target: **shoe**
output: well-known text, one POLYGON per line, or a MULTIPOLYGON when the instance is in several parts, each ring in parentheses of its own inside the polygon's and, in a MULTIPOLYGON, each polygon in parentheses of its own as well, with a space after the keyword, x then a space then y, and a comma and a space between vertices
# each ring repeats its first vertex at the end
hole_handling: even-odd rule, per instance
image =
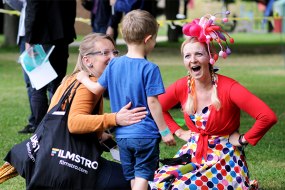
POLYGON ((25 128, 19 131, 17 132, 21 134, 30 133, 34 133, 35 131, 35 127, 33 127, 32 125, 28 125, 24 127, 25 128))

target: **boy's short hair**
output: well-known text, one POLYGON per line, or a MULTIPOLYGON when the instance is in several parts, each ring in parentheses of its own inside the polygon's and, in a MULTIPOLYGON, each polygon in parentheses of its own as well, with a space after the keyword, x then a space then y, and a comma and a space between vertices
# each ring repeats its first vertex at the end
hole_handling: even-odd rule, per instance
POLYGON ((159 25, 153 15, 152 16, 149 12, 142 10, 133 10, 125 15, 122 22, 122 35, 126 43, 141 43, 144 39, 146 36, 150 35, 154 36, 157 35, 159 25))

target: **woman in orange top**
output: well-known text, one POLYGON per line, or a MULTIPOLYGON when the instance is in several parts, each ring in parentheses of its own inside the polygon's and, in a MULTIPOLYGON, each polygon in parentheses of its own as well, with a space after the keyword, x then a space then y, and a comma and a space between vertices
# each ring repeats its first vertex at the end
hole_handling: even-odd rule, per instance
MULTIPOLYGON (((125 106, 117 113, 103 113, 103 100, 102 96, 98 96, 89 91, 84 85, 80 85, 77 89, 70 110, 68 120, 68 127, 70 132, 74 134, 80 134, 96 132, 99 140, 103 141, 112 137, 110 134, 103 132, 115 126, 126 125, 130 125, 140 121, 146 114, 145 107, 140 107, 129 110, 131 103, 130 103, 125 106)), ((98 78, 103 72, 111 58, 118 56, 119 52, 115 48, 115 44, 112 38, 109 35, 92 33, 84 37, 84 38, 80 45, 78 58, 76 67, 71 75, 64 78, 62 84, 58 87, 51 101, 49 108, 50 109, 55 106, 68 86, 75 80, 78 72, 83 70, 90 73, 92 80, 97 81, 98 78)), ((122 169, 120 164, 105 159, 101 157, 100 162, 101 167, 98 171, 97 179, 96 189, 109 189, 124 190, 131 189, 129 184, 131 184, 124 179, 122 169)), ((5 163, 0 169, 0 184, 8 179, 17 175, 16 169, 8 163, 5 163)))

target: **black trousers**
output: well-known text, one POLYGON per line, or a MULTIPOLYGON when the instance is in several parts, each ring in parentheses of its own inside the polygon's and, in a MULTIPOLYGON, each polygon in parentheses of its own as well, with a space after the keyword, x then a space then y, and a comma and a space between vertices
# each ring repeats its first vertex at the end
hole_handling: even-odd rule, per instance
POLYGON ((131 190, 130 181, 126 181, 126 180, 124 177, 124 176, 121 164, 107 160, 103 158, 101 158, 100 163, 101 167, 99 171, 98 172, 97 177, 96 190, 131 190))

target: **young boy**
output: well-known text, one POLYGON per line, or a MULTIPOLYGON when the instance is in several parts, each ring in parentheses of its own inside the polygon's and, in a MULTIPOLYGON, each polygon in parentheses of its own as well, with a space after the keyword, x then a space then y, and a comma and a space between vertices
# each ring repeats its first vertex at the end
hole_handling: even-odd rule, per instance
MULTIPOLYGON (((89 90, 100 96, 106 88, 109 92, 110 101, 112 112, 116 112, 127 103, 131 102, 133 107, 143 106, 147 107, 150 112, 142 121, 136 124, 128 126, 116 127, 115 132, 116 140, 118 144, 120 153, 120 158, 124 173, 126 179, 131 181, 132 190, 148 190, 148 181, 152 181, 158 163, 159 155, 159 148, 160 136, 166 144, 171 146, 176 144, 175 140, 163 118, 161 106, 158 100, 157 96, 165 92, 162 80, 158 66, 144 58, 152 51, 156 43, 156 38, 158 30, 158 24, 154 17, 148 12, 140 10, 135 10, 128 13, 124 18, 122 22, 122 34, 128 48, 127 55, 112 59, 96 84, 90 80, 87 73, 79 73, 76 78, 83 83, 89 90)), ((105 56, 99 53, 93 56, 105 56)))

